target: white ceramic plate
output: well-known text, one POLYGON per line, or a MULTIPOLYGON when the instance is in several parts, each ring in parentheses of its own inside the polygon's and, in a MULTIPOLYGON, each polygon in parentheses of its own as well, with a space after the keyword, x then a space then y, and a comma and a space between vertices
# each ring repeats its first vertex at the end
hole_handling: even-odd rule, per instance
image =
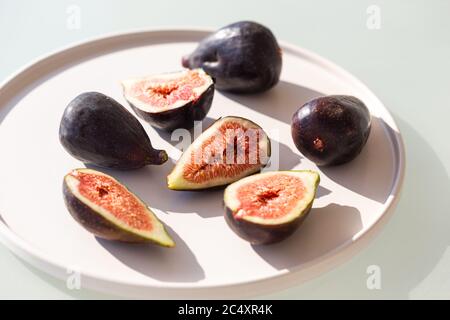
POLYGON ((98 240, 77 224, 68 213, 62 199, 62 177, 73 168, 82 167, 82 163, 72 158, 59 144, 58 133, 59 122, 65 107, 72 98, 85 91, 100 91, 126 105, 120 86, 121 79, 151 74, 179 70, 181 56, 191 51, 199 40, 211 31, 191 29, 187 30, 153 30, 114 35, 79 44, 44 57, 18 72, 0 87, 0 215, 0 233, 3 243, 23 259, 60 278, 66 278, 71 269, 81 271, 81 286, 130 297, 164 298, 199 297, 215 298, 240 297, 270 292, 305 280, 324 272, 352 255, 376 233, 387 219, 397 201, 404 174, 404 153, 402 141, 397 127, 388 111, 369 89, 341 68, 306 50, 283 43, 283 70, 280 83, 273 89, 261 95, 240 96, 216 92, 212 107, 204 126, 221 116, 236 115, 249 118, 262 126, 272 139, 273 169, 298 169, 314 169, 320 171, 322 180, 311 215, 292 237, 279 244, 263 247, 254 247, 237 237, 227 226, 222 216, 222 191, 177 192, 166 189, 166 176, 180 155, 176 142, 170 141, 170 136, 160 133, 143 123, 155 147, 167 150, 171 159, 163 166, 152 166, 132 172, 106 171, 122 181, 147 202, 167 225, 177 244, 175 250, 146 245, 128 245, 98 240), (363 100, 373 115, 372 131, 366 147, 356 160, 346 165, 327 169, 319 169, 297 152, 290 135, 290 120, 296 109, 309 99, 326 94, 351 94, 363 100))

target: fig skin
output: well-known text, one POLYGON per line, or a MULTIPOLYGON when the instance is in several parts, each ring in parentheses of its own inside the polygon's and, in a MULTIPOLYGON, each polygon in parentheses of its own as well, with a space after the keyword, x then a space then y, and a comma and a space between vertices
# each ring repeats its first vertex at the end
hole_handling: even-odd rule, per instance
POLYGON ((191 129, 194 125, 194 121, 201 121, 205 118, 211 107, 214 95, 214 84, 212 84, 201 96, 198 100, 192 101, 181 107, 157 113, 147 112, 137 107, 129 101, 128 102, 136 114, 155 128, 167 131, 172 131, 178 128, 191 129))
POLYGON ((254 93, 266 91, 278 83, 282 66, 282 53, 276 39, 271 31, 263 25, 249 21, 240 21, 224 27, 202 40, 194 51, 189 55, 183 57, 182 62, 183 66, 191 69, 202 68, 216 80, 216 89, 235 93, 254 93))
POLYGON ((173 247, 175 243, 169 243, 159 242, 130 232, 117 226, 105 218, 100 214, 88 206, 75 196, 68 186, 65 178, 63 181, 63 196, 66 207, 73 218, 85 229, 96 236, 103 239, 117 241, 133 243, 154 243, 166 247, 173 247))
POLYGON ((62 117, 59 130, 59 140, 68 153, 77 159, 87 164, 92 164, 103 167, 127 170, 140 168, 150 164, 163 164, 168 158, 166 151, 154 149, 146 132, 138 120, 127 110, 115 100, 103 94, 95 92, 86 92, 73 99, 66 108, 62 117))
POLYGON ((354 159, 362 150, 368 139, 371 128, 371 116, 369 111, 363 102, 355 97, 342 95, 332 95, 314 99, 308 102, 298 109, 292 118, 291 131, 293 140, 298 150, 307 158, 320 166, 332 166, 346 163, 354 159))
POLYGON ((236 219, 233 214, 232 210, 225 205, 225 219, 230 228, 240 237, 254 245, 265 245, 279 242, 291 236, 300 226, 308 215, 312 206, 312 202, 304 212, 304 213, 293 220, 286 223, 275 225, 269 225, 257 224, 241 219, 236 219))

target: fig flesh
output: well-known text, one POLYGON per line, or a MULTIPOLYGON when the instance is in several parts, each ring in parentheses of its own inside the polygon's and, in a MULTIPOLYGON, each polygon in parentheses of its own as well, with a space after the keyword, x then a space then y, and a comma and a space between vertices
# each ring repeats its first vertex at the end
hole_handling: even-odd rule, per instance
POLYGON ((237 235, 253 244, 268 244, 282 241, 293 233, 307 216, 312 206, 320 179, 318 173, 311 171, 277 171, 261 173, 249 176, 229 185, 224 191, 225 218, 228 224, 237 235))
POLYGON ((103 173, 89 169, 75 169, 64 177, 63 192, 65 203, 72 217, 87 230, 100 238, 128 242, 151 242, 168 247, 173 247, 175 244, 165 230, 164 226, 143 202, 115 179, 103 173))
POLYGON ((79 160, 87 164, 92 164, 103 167, 122 169, 136 169, 151 164, 159 165, 167 161, 168 157, 166 151, 154 149, 146 132, 138 120, 118 102, 103 94, 95 92, 88 92, 79 95, 67 105, 62 117, 59 130, 59 139, 66 151, 79 160))
POLYGON ((184 152, 167 179, 169 189, 178 190, 190 190, 210 188, 225 185, 258 171, 267 163, 270 156, 270 140, 262 128, 253 122, 244 118, 230 116, 219 119, 203 132, 184 152))
POLYGON ((193 127, 195 121, 200 121, 204 119, 210 109, 214 94, 214 82, 210 76, 200 69, 196 69, 158 75, 142 78, 126 80, 122 82, 124 96, 137 115, 149 123, 156 128, 170 131, 179 128, 184 128, 188 129, 193 127))
POLYGON ((339 165, 351 161, 361 152, 369 137, 371 126, 371 116, 369 110, 362 101, 353 96, 337 95, 332 95, 313 99, 305 104, 293 115, 291 127, 291 131, 294 143, 300 152, 306 157, 318 165, 323 166, 339 165))
POLYGON ((242 21, 225 26, 201 41, 196 49, 189 55, 183 57, 182 62, 183 66, 189 68, 202 68, 216 80, 216 89, 237 93, 252 93, 261 92, 269 89, 278 83, 282 66, 282 57, 281 50, 272 32, 263 25, 249 21, 242 21))

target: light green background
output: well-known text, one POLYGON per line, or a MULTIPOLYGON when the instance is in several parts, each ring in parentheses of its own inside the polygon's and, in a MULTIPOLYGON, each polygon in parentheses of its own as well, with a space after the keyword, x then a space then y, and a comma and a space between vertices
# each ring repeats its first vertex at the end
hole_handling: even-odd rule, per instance
MULTIPOLYGON (((450 298, 450 185, 448 175, 450 164, 450 79, 450 1, 441 0, 429 1, 378 1, 374 0, 336 1, 263 0, 190 1, 91 1, 32 1, 0 0, 0 79, 6 78, 9 74, 36 57, 67 44, 111 32, 158 26, 206 26, 216 28, 235 21, 246 19, 256 20, 270 27, 278 38, 312 50, 344 67, 368 85, 392 112, 402 132, 407 147, 407 173, 401 201, 393 217, 379 236, 362 252, 346 263, 316 279, 264 298, 356 298, 369 299, 392 298, 450 298), (71 30, 66 27, 67 7, 73 4, 81 7, 81 30, 71 30), (368 290, 366 284, 368 266, 374 264, 381 268, 381 290, 368 290), (378 5, 381 10, 381 30, 369 30, 366 25, 368 16, 366 10, 371 5, 378 5)), ((5 248, 0 245, 0 298, 108 298, 109 296, 85 290, 67 290, 64 283, 49 276, 20 261, 5 248)))

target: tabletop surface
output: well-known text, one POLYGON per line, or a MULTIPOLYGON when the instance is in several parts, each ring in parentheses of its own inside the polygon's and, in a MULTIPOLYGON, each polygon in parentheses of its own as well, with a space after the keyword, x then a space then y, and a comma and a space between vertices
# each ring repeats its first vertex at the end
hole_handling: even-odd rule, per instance
MULTIPOLYGON (((239 20, 253 20, 265 24, 276 34, 277 38, 311 50, 342 66, 367 84, 391 111, 404 137, 407 157, 406 178, 400 202, 393 216, 380 234, 361 252, 347 262, 315 279, 283 291, 260 297, 271 299, 405 299, 450 298, 450 183, 449 179, 450 151, 446 138, 450 136, 448 121, 450 114, 450 92, 448 76, 450 72, 450 22, 448 18, 450 2, 444 0, 424 1, 412 0, 380 1, 365 0, 325 1, 292 1, 232 0, 217 2, 193 0, 189 1, 126 1, 96 0, 49 1, 0 0, 0 81, 37 57, 66 45, 108 33, 146 28, 170 26, 193 26, 217 28, 239 20)), ((17 258, 0 244, 0 298, 83 299, 96 299, 118 298, 84 289, 69 289, 64 281, 57 280, 17 258)))

